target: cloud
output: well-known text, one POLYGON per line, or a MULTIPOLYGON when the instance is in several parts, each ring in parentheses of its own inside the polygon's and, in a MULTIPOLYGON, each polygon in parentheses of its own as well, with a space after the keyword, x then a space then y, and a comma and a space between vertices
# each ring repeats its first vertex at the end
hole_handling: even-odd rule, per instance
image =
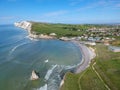
POLYGON ((66 14, 68 11, 64 10, 59 10, 61 11, 49 12, 43 15, 45 17, 58 17, 58 16, 66 14))
POLYGON ((77 9, 77 11, 85 10, 92 9, 98 7, 98 4, 96 3, 91 3, 88 5, 84 6, 77 9))
POLYGON ((71 6, 74 6, 79 4, 84 0, 71 0, 70 3, 71 6))
POLYGON ((63 17, 64 17, 70 12, 66 10, 59 10, 57 11, 47 12, 36 16, 35 20, 37 21, 46 22, 57 22, 62 21, 63 17))
POLYGON ((120 1, 116 1, 114 0, 115 1, 109 0, 105 1, 107 0, 101 0, 99 1, 92 2, 84 6, 77 9, 77 11, 85 10, 97 8, 106 9, 104 8, 108 9, 112 9, 119 8, 120 6, 120 3, 118 2, 120 2, 120 1), (119 3, 119 4, 118 4, 118 3, 119 3))
POLYGON ((4 17, 0 17, 0 20, 10 20, 16 18, 12 16, 2 16, 4 17))
POLYGON ((120 3, 115 5, 117 6, 115 7, 120 8, 120 3))
POLYGON ((6 0, 9 2, 14 2, 19 0, 6 0))
POLYGON ((99 7, 100 5, 105 8, 108 8, 111 9, 109 8, 114 9, 120 7, 120 1, 118 0, 106 0, 108 1, 103 0, 98 3, 99 7))
POLYGON ((12 3, 13 2, 25 1, 23 0, 7 0, 7 1, 12 3))

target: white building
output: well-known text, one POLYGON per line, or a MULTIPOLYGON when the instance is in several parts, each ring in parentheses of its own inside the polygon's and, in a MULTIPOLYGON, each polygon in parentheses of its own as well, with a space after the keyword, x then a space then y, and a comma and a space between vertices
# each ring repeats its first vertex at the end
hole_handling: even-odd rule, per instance
POLYGON ((109 50, 113 51, 114 52, 120 52, 120 47, 113 46, 109 46, 109 50))

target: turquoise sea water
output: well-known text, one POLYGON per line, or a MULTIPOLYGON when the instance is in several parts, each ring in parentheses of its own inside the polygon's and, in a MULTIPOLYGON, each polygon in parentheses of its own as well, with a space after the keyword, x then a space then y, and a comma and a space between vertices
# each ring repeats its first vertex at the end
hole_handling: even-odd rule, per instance
POLYGON ((47 90, 58 90, 58 89, 62 74, 72 68, 72 66, 79 64, 82 57, 81 58, 81 53, 77 46, 70 42, 66 42, 58 40, 46 40, 42 39, 36 40, 30 40, 27 35, 28 35, 27 31, 16 27, 12 25, 0 25, 0 90, 45 90, 46 86, 47 86, 47 90), (30 78, 32 70, 36 70, 38 73, 40 77, 40 79, 35 81, 30 81, 30 78))

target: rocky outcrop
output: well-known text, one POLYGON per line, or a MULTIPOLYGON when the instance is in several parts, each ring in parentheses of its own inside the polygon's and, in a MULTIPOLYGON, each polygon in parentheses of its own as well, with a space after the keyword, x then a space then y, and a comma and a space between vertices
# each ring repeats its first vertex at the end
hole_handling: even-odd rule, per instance
POLYGON ((39 79, 39 77, 33 69, 32 74, 30 78, 30 80, 35 80, 39 79))
POLYGON ((38 38, 45 39, 51 39, 55 38, 55 37, 43 34, 38 35, 30 33, 29 32, 29 37, 33 38, 34 39, 40 39, 38 38))
POLYGON ((63 85, 65 81, 66 73, 61 81, 60 85, 60 89, 63 85))
POLYGON ((67 37, 61 37, 60 40, 66 41, 70 41, 71 39, 67 37))

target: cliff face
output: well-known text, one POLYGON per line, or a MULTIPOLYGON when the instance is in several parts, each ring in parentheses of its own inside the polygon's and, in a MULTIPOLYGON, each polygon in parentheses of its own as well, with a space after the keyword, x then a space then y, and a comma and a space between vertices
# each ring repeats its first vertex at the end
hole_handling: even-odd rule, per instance
POLYGON ((22 28, 29 31, 31 30, 32 23, 31 23, 27 21, 24 21, 20 22, 15 22, 14 25, 18 27, 22 28))
POLYGON ((17 22, 13 24, 16 26, 22 28, 26 30, 28 30, 29 36, 31 38, 36 39, 40 38, 45 39, 52 39, 56 37, 53 37, 57 34, 51 33, 52 35, 48 35, 44 34, 36 35, 32 30, 31 32, 32 28, 32 23, 27 21, 23 21, 21 22, 17 22), (55 35, 53 35, 53 34, 54 34, 55 35))
POLYGON ((32 33, 31 31, 32 27, 31 29, 32 25, 33 24, 27 21, 23 21, 21 22, 16 22, 13 24, 17 27, 22 28, 26 30, 28 30, 29 37, 34 38, 38 38, 38 35, 32 33))

